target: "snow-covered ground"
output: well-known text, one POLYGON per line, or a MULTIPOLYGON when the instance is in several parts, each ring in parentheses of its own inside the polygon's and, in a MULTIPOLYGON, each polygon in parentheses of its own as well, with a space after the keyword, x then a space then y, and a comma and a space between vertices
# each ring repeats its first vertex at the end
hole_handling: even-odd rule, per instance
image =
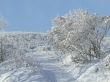
MULTIPOLYGON (((45 33, 24 33, 20 32, 22 33, 1 33, 2 35, 2 43, 6 46, 4 46, 6 57, 5 56, 5 61, 0 64, 0 82, 110 82, 110 59, 110 55, 107 55, 104 59, 100 60, 93 61, 88 63, 76 65, 76 64, 72 62, 71 57, 71 55, 69 55, 65 57, 61 60, 59 60, 59 57, 49 44, 48 39, 48 35, 45 33)), ((108 46, 110 40, 108 39, 107 38, 105 45, 104 43, 104 47, 107 46, 108 46)), ((109 46, 108 49, 109 51, 109 46)))

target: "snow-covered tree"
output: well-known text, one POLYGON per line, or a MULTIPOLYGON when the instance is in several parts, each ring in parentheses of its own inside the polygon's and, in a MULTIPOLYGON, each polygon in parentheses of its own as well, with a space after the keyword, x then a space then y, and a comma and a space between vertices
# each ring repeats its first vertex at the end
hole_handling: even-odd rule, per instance
MULTIPOLYGON (((4 61, 4 57, 5 53, 4 54, 5 49, 4 51, 3 39, 3 35, 0 35, 0 62, 4 61)), ((7 24, 5 20, 1 17, 0 18, 0 30, 1 30, 6 27, 7 27, 7 24)))
POLYGON ((102 16, 98 16, 94 14, 92 14, 85 10, 80 10, 82 9, 78 10, 77 10, 73 12, 71 12, 68 14, 64 16, 56 17, 53 22, 53 28, 49 33, 50 39, 52 43, 56 49, 63 52, 64 53, 72 53, 74 51, 78 53, 78 55, 81 55, 83 57, 87 57, 88 59, 92 57, 100 58, 101 52, 101 47, 103 39, 106 35, 110 28, 110 17, 104 16, 106 17, 102 16))
POLYGON ((7 24, 6 19, 5 21, 3 17, 0 17, 0 30, 5 28, 6 26, 7 28, 7 24))

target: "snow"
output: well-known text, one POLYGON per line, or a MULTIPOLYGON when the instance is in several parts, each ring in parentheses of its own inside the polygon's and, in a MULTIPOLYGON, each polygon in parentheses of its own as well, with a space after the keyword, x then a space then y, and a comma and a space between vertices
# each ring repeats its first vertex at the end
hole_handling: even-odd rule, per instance
MULTIPOLYGON (((71 54, 65 55, 62 60, 59 60, 59 57, 56 53, 51 45, 49 45, 48 40, 48 35, 45 33, 38 33, 26 32, 22 33, 22 32, 15 33, 11 33, 3 32, 2 35, 3 41, 5 45, 6 57, 4 62, 0 63, 0 82, 110 82, 110 57, 109 53, 104 59, 88 62, 83 64, 76 64, 72 62, 72 58, 71 54), (17 60, 14 59, 17 57, 17 60), (19 64, 19 66, 17 65, 15 64, 19 64), (22 58, 23 56, 23 60, 22 58)), ((106 42, 104 45, 109 44, 109 40, 108 38, 106 42)))
POLYGON ((110 75, 110 64, 109 66, 110 60, 110 55, 108 55, 108 56, 96 64, 88 68, 86 72, 81 75, 77 80, 76 82, 110 82, 110 77, 109 79, 110 75))
POLYGON ((63 60, 63 64, 68 65, 70 65, 72 62, 72 56, 68 54, 68 56, 66 56, 63 60))

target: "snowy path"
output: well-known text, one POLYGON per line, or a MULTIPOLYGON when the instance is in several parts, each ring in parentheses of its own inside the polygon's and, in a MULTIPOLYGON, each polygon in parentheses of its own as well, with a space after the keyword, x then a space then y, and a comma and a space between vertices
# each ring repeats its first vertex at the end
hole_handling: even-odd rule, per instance
MULTIPOLYGON (((72 75, 67 72, 66 71, 63 67, 62 69, 62 64, 59 63, 54 53, 55 52, 45 52, 43 53, 42 53, 38 55, 37 56, 37 62, 38 60, 40 64, 42 68, 41 67, 41 72, 40 72, 44 78, 45 78, 47 82, 72 82, 69 80, 73 78, 72 75)), ((34 56, 35 58, 35 55, 34 56)))
POLYGON ((36 61, 37 63, 38 61, 40 65, 38 65, 39 71, 34 72, 31 70, 25 68, 21 68, 17 70, 10 71, 1 75, 0 78, 0 82, 73 82, 74 79, 73 78, 71 74, 65 70, 62 66, 63 65, 59 63, 54 53, 54 52, 36 52, 31 54, 28 56, 32 55, 30 56, 32 57, 37 60, 36 61))

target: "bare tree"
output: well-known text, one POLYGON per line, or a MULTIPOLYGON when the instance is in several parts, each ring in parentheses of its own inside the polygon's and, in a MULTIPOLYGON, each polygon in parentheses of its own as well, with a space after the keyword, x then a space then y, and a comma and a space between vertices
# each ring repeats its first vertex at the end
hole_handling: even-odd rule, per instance
POLYGON ((81 57, 87 57, 87 59, 91 59, 92 57, 95 58, 93 57, 98 58, 100 58, 101 52, 101 48, 103 39, 106 35, 110 28, 110 17, 97 16, 94 14, 89 13, 88 11, 82 10, 76 10, 75 12, 71 12, 68 14, 64 16, 58 17, 55 18, 53 22, 53 28, 49 33, 50 39, 53 46, 54 44, 54 48, 55 48, 60 51, 64 53, 72 53, 74 51, 78 53, 78 55, 82 55, 79 57, 83 56, 81 57))

